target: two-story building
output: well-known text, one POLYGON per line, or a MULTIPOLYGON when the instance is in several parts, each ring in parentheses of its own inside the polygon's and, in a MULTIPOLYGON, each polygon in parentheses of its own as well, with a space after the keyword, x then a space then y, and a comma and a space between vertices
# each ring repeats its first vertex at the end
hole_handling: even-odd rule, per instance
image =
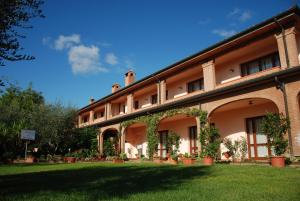
MULTIPOLYGON (((120 151, 125 152, 129 158, 135 158, 141 155, 147 155, 147 148, 146 125, 138 122, 121 131, 120 123, 144 115, 148 115, 167 110, 184 107, 197 108, 208 112, 209 121, 219 129, 222 138, 240 139, 245 136, 248 146, 248 157, 255 160, 265 158, 272 155, 272 151, 268 145, 268 141, 265 135, 259 131, 258 127, 262 117, 268 112, 282 113, 290 118, 291 128, 287 135, 290 147, 290 155, 300 156, 300 32, 300 11, 298 7, 294 7, 288 10, 262 22, 216 44, 166 67, 161 70, 141 79, 136 81, 134 72, 130 71, 125 74, 125 88, 117 84, 112 85, 112 93, 96 101, 91 99, 89 104, 78 111, 78 127, 97 125, 99 129, 99 151, 103 154, 103 144, 105 140, 119 135, 118 146, 120 151)), ((199 148, 198 131, 200 126, 196 118, 183 114, 179 114, 171 117, 162 119, 157 125, 159 138, 158 154, 162 157, 166 157, 166 137, 169 131, 173 131, 180 135, 180 153, 195 153, 199 148)), ((221 143, 221 152, 225 149, 221 143)))

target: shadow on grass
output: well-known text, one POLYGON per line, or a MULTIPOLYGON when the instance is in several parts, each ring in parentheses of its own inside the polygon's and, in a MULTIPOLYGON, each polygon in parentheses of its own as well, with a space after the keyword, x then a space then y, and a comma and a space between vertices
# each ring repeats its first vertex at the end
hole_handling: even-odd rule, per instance
POLYGON ((195 177, 201 177, 209 174, 209 168, 202 166, 193 166, 189 167, 179 166, 147 166, 127 165, 125 166, 108 166, 90 167, 72 170, 60 170, 45 172, 30 173, 17 175, 0 176, 0 197, 9 198, 21 196, 31 197, 36 193, 44 191, 51 192, 51 194, 60 193, 66 194, 73 192, 82 193, 87 195, 87 200, 108 200, 112 198, 125 198, 133 194, 169 190, 176 189, 181 184, 195 177))

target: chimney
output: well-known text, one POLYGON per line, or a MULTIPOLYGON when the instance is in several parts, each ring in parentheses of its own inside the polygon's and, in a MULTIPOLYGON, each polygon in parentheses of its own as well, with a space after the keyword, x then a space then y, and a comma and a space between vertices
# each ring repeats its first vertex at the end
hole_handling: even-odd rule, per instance
POLYGON ((116 83, 112 85, 112 93, 114 93, 120 89, 122 87, 117 83, 116 83))
POLYGON ((90 98, 89 103, 90 104, 94 103, 94 98, 90 98))
POLYGON ((127 86, 135 82, 135 75, 134 71, 131 70, 129 71, 125 74, 125 86, 127 86))

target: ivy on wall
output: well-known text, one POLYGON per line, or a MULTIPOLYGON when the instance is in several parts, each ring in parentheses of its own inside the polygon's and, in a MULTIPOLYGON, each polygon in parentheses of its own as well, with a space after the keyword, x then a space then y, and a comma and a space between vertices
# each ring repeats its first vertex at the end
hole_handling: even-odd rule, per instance
POLYGON ((185 115, 198 118, 201 125, 202 125, 206 124, 207 120, 207 112, 196 108, 179 108, 177 109, 173 109, 162 112, 152 114, 138 117, 134 119, 122 122, 121 125, 122 128, 125 129, 131 125, 137 123, 145 123, 146 125, 146 132, 147 136, 148 146, 147 152, 150 159, 152 159, 155 152, 157 151, 158 139, 157 131, 159 123, 162 119, 174 116, 178 114, 185 114, 185 115))

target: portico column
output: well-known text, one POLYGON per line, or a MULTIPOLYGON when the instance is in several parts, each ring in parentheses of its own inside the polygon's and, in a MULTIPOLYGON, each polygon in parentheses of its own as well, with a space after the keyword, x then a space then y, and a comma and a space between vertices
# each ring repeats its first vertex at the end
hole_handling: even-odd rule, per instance
POLYGON ((214 89, 216 85, 215 70, 215 64, 214 60, 211 60, 207 62, 202 64, 204 80, 204 90, 207 91, 212 90, 214 89))
POLYGON ((286 68, 288 67, 288 63, 287 59, 289 60, 289 64, 291 67, 300 65, 299 64, 299 57, 298 59, 299 52, 297 44, 297 40, 296 37, 297 31, 295 27, 294 27, 287 29, 283 32, 285 33, 275 34, 275 35, 277 42, 277 43, 281 65, 282 68, 286 68))
POLYGON ((198 150, 197 149, 198 155, 199 157, 201 153, 201 149, 200 136, 201 132, 200 134, 201 125, 200 121, 198 117, 196 117, 197 132, 197 138, 196 143, 198 150))
POLYGON ((166 99, 166 89, 167 91, 166 86, 166 80, 162 80, 159 82, 160 88, 160 100, 161 104, 165 103, 166 99))
POLYGON ((131 113, 133 110, 133 94, 131 93, 127 95, 127 113, 131 113))
POLYGON ((110 118, 111 116, 111 103, 106 103, 105 106, 105 118, 106 120, 110 118))
POLYGON ((126 129, 122 127, 120 130, 121 137, 120 138, 120 144, 121 142, 120 146, 121 150, 120 151, 124 153, 125 153, 125 139, 126 135, 125 137, 126 133, 126 129))
POLYGON ((94 112, 92 109, 89 114, 89 123, 93 123, 94 119, 94 112))
POLYGON ((99 151, 100 155, 103 155, 103 133, 100 131, 98 135, 99 137, 99 151))

